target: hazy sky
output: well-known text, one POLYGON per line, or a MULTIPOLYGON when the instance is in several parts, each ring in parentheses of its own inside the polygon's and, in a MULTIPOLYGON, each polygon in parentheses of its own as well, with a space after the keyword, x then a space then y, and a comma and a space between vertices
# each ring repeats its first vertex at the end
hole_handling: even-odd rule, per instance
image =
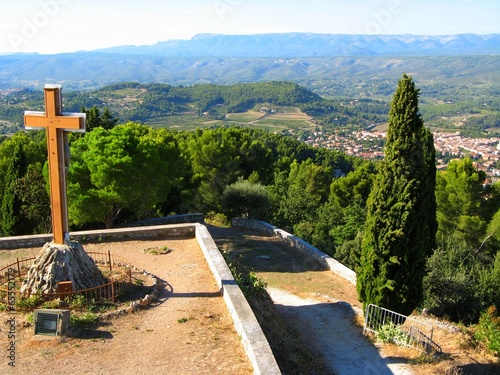
POLYGON ((25 52, 53 53, 95 49, 119 45, 143 45, 171 39, 188 39, 199 33, 240 34, 296 32, 359 34, 394 34, 445 35, 465 33, 489 34, 500 32, 500 0, 175 0, 16 0, 2 0, 0 12, 0 53, 25 52))

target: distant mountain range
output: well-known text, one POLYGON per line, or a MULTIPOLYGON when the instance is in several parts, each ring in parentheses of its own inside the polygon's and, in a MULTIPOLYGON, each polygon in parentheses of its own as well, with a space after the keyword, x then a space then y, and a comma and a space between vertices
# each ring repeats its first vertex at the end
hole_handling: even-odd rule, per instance
POLYGON ((395 79, 404 72, 416 74, 428 79, 457 77, 485 79, 494 83, 499 74, 500 52, 500 34, 481 35, 469 34, 446 36, 384 35, 343 35, 296 33, 280 34, 232 35, 199 34, 189 40, 171 40, 148 46, 121 46, 98 50, 53 55, 25 54, 0 55, 0 90, 5 90, 26 87, 41 87, 46 83, 61 83, 67 89, 94 89, 104 85, 123 81, 154 82, 177 84, 253 82, 275 80, 288 80, 310 86, 310 82, 342 78, 371 79, 375 77, 395 79))
POLYGON ((282 34, 226 35, 212 34, 199 34, 188 40, 173 40, 162 42, 149 46, 121 46, 98 50, 99 52, 112 53, 180 57, 266 57, 272 58, 285 57, 303 57, 390 56, 472 55, 500 54, 500 34, 481 35, 467 34, 444 36, 388 35, 363 35, 292 33, 282 34))

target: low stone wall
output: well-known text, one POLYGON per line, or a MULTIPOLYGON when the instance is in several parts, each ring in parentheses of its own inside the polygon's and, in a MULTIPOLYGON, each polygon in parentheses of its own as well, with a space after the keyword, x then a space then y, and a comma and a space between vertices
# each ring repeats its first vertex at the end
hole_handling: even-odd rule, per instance
POLYGON ((4 250, 9 249, 13 249, 33 247, 42 247, 46 243, 52 241, 53 237, 51 234, 45 234, 43 235, 16 236, 8 237, 4 237, 0 238, 0 249, 4 250))
POLYGON ((244 346, 248 356, 254 367, 254 374, 271 375, 275 375, 282 374, 266 338, 255 316, 241 290, 237 284, 229 268, 207 229, 204 225, 197 225, 196 237, 213 273, 230 312, 233 318, 234 324, 244 346))
POLYGON ((239 218, 234 218, 231 223, 233 227, 239 227, 257 231, 261 231, 275 236, 281 238, 286 241, 292 246, 315 259, 321 264, 329 269, 333 272, 355 285, 356 285, 356 276, 355 272, 336 260, 300 238, 299 238, 268 223, 258 220, 239 218))
POLYGON ((119 226, 123 228, 132 227, 154 226, 163 225, 177 224, 186 223, 204 223, 204 215, 201 213, 196 213, 194 214, 184 214, 168 216, 158 218, 150 219, 132 223, 125 225, 119 226))
MULTIPOLYGON (((134 228, 125 228, 75 232, 70 233, 71 240, 83 242, 110 241, 137 239, 143 239, 161 237, 169 237, 173 236, 182 237, 194 237, 195 231, 193 224, 175 224, 177 225, 144 227, 134 228)), ((31 247, 42 247, 45 243, 53 241, 52 235, 34 235, 32 236, 26 236, 8 237, 0 238, 0 249, 15 249, 31 247)))

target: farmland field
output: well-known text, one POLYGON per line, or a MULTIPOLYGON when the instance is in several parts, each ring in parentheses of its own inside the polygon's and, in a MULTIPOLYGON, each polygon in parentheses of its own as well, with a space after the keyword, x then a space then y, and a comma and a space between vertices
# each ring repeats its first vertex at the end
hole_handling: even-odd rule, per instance
POLYGON ((273 112, 262 112, 255 108, 244 112, 230 113, 225 116, 225 120, 219 120, 208 117, 200 116, 193 113, 185 113, 181 115, 174 115, 156 118, 144 122, 148 125, 157 128, 163 127, 173 130, 194 130, 197 128, 208 128, 216 126, 238 126, 249 127, 268 130, 272 132, 281 132, 290 129, 310 129, 311 126, 315 126, 311 117, 300 111, 300 109, 295 107, 273 106, 272 108, 273 112))
POLYGON ((264 115, 264 113, 256 111, 257 110, 250 110, 246 112, 232 113, 230 113, 226 115, 226 119, 230 121, 247 123, 252 122, 258 119, 264 115))

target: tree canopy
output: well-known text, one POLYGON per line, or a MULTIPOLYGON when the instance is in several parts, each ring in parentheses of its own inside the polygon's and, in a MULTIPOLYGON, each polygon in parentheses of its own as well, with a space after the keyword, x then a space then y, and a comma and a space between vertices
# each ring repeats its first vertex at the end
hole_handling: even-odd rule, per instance
POLYGON ((486 219, 482 214, 486 196, 484 193, 483 184, 486 178, 485 173, 476 169, 473 165, 471 160, 467 158, 462 160, 458 160, 450 162, 446 171, 437 174, 437 180, 436 197, 438 206, 437 219, 439 224, 438 237, 441 239, 452 236, 465 240, 468 245, 479 245, 481 236, 485 231, 487 223, 486 219))
POLYGON ((182 164, 179 151, 174 137, 166 130, 154 130, 148 127, 132 123, 128 123, 109 130, 99 127, 73 143, 73 153, 69 170, 68 187, 69 214, 72 223, 81 225, 90 222, 102 222, 109 228, 113 226, 115 220, 123 210, 128 210, 138 220, 145 214, 154 210, 154 205, 165 199, 176 178, 176 166, 182 164))

